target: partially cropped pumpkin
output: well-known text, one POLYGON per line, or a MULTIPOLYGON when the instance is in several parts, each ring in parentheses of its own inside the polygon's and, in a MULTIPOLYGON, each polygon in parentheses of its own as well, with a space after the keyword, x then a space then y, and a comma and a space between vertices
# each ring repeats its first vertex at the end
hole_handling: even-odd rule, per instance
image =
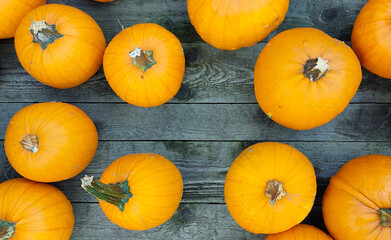
POLYGON ((279 33, 265 46, 260 54, 256 63, 254 77, 254 85, 256 98, 260 106, 269 118, 286 127, 298 130, 311 129, 322 125, 330 121, 345 109, 357 91, 361 81, 362 75, 360 63, 351 48, 343 42, 333 38, 319 30, 311 28, 296 28, 279 33))
POLYGON ((317 189, 315 174, 312 164, 303 154, 294 148, 288 145, 280 143, 265 142, 256 144, 249 147, 240 154, 232 164, 226 176, 225 189, 225 199, 229 212, 237 223, 243 228, 253 233, 264 233, 268 234, 282 232, 300 223, 309 213, 313 205, 317 189))
POLYGON ((25 15, 30 11, 37 7, 42 5, 46 3, 46 0, 0 0, 0 39, 10 38, 14 37, 17 28, 20 22, 25 15))
POLYGON ((387 0, 370 0, 361 10, 354 24, 351 39, 352 47, 359 59, 362 66, 371 72, 381 77, 391 79, 391 26, 390 22, 391 12, 391 2, 387 0))
POLYGON ((286 231, 280 233, 268 235, 265 239, 266 240, 296 240, 294 239, 301 240, 333 240, 332 238, 321 230, 313 226, 304 224, 300 224, 286 231))
POLYGON ((70 104, 54 102, 34 104, 26 107, 17 112, 10 121, 5 136, 5 151, 9 161, 13 168, 21 175, 31 180, 43 182, 52 182, 65 180, 75 176, 83 170, 91 161, 95 153, 98 143, 98 135, 94 124, 90 118, 80 109, 70 104))
POLYGON ((132 230, 144 230, 152 228, 162 224, 171 218, 177 209, 181 200, 183 189, 182 178, 180 172, 172 162, 160 155, 151 153, 135 154, 123 156, 115 161, 104 171, 100 180, 87 176, 82 179, 82 187, 88 192, 98 198, 101 208, 110 221, 124 228, 132 230))
POLYGON ((113 91, 123 100, 134 105, 144 107, 153 107, 163 104, 171 99, 179 91, 183 78, 185 67, 185 60, 182 46, 179 40, 170 32, 157 24, 149 23, 138 24, 123 30, 112 39, 107 48, 104 55, 103 65, 106 78, 113 91))
POLYGON ((345 164, 331 179, 323 197, 322 208, 324 221, 329 232, 334 239, 339 240, 391 240, 391 157, 382 155, 366 155, 354 159, 345 164))
POLYGON ((71 204, 64 194, 55 187, 48 184, 35 182, 22 178, 18 178, 6 181, 0 184, 0 239, 5 240, 39 240, 43 239, 58 240, 67 240, 71 236, 74 224, 74 216, 71 204))
POLYGON ((106 45, 105 38, 102 31, 96 22, 87 14, 73 7, 59 4, 49 4, 37 8, 28 13, 21 22, 15 34, 15 47, 18 58, 21 64, 27 72, 40 82, 53 87, 62 89, 74 87, 83 83, 96 73, 103 61, 103 55, 106 45))

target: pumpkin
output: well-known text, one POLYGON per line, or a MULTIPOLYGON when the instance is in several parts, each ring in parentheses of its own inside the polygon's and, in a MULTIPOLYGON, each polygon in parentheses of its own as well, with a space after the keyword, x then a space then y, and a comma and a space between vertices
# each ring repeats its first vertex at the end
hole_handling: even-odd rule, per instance
POLYGON ((0 30, 0 39, 10 38, 14 37, 17 28, 20 22, 25 15, 30 11, 37 7, 42 5, 46 3, 46 0, 0 0, 0 23, 1 21, 0 30))
POLYGON ((183 189, 182 178, 180 172, 172 162, 160 155, 152 153, 146 153, 142 154, 133 154, 124 156, 112 162, 103 173, 100 180, 93 177, 86 177, 82 179, 82 187, 88 192, 98 198, 101 208, 109 220, 123 228, 133 230, 144 230, 152 228, 162 224, 171 218, 177 209, 181 200, 183 189))
POLYGON ((386 0, 370 0, 362 9, 355 21, 352 33, 351 40, 352 48, 359 58, 361 65, 371 72, 381 77, 391 79, 391 70, 389 66, 391 65, 391 30, 389 26, 389 21, 391 9, 391 2, 386 0))
POLYGON ((70 104, 55 102, 48 103, 39 103, 28 106, 18 111, 10 120, 5 136, 4 146, 6 154, 11 165, 18 173, 26 178, 36 181, 47 182, 61 181, 75 176, 83 170, 91 161, 95 153, 98 142, 98 135, 94 124, 90 118, 80 109, 70 104))
POLYGON ((191 23, 194 27, 202 39, 206 42, 217 48, 225 50, 235 50, 244 47, 248 47, 265 38, 281 24, 288 10, 289 0, 242 0, 238 1, 226 0, 187 0, 188 12, 191 23))
POLYGON ((35 182, 22 178, 18 178, 6 181, 0 184, 0 239, 5 240, 22 240, 29 239, 36 240, 40 239, 63 240, 69 239, 72 233, 74 222, 74 216, 71 204, 64 194, 55 187, 48 184, 35 182))
POLYGON ((170 32, 157 24, 149 23, 138 24, 123 30, 112 39, 107 48, 104 54, 103 65, 105 76, 110 86, 119 97, 126 102, 137 106, 146 107, 152 107, 160 105, 168 101, 179 91, 183 78, 185 66, 185 60, 182 46, 179 40, 170 32))
POLYGON ((362 75, 360 63, 351 48, 344 43, 331 37, 319 30, 311 28, 295 28, 278 34, 263 48, 256 62, 254 73, 254 85, 256 98, 260 106, 269 118, 286 127, 298 130, 311 129, 322 125, 330 121, 345 109, 357 91, 361 81, 362 75))
POLYGON ((96 22, 87 14, 73 7, 59 4, 49 4, 37 8, 28 13, 22 20, 15 34, 15 47, 18 58, 22 66, 29 74, 42 83, 53 87, 62 89, 74 87, 83 83, 96 73, 103 61, 103 55, 106 45, 105 38, 102 31, 96 22))
POLYGON ((290 240, 294 239, 303 240, 332 240, 332 238, 321 230, 313 226, 305 224, 299 224, 292 228, 283 232, 275 234, 269 235, 264 239, 267 240, 290 240))
POLYGON ((282 232, 300 223, 309 213, 313 205, 317 189, 315 173, 311 163, 306 156, 294 148, 285 144, 274 142, 265 142, 253 145, 244 150, 233 162, 227 173, 224 192, 226 204, 231 215, 240 226, 250 232, 268 234, 282 232))
POLYGON ((348 162, 332 177, 323 197, 322 210, 325 224, 329 232, 334 239, 339 240, 351 239, 358 240, 391 240, 391 157, 382 155, 366 155, 354 159, 348 162))

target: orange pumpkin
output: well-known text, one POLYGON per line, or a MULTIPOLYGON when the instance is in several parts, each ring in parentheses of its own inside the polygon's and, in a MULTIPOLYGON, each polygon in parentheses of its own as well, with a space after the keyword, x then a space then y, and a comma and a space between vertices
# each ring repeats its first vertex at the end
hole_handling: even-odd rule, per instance
POLYGON ((354 159, 345 164, 331 179, 323 197, 322 208, 324 221, 329 232, 334 239, 339 240, 345 240, 349 239, 360 240, 391 240, 391 157, 382 155, 366 155, 354 159))
POLYGON ((160 105, 170 100, 179 90, 182 82, 185 66, 185 60, 183 50, 180 41, 170 32, 157 24, 149 23, 144 24, 138 24, 123 30, 112 39, 107 48, 104 55, 103 65, 106 78, 113 91, 123 100, 134 105, 144 107, 151 107, 160 105))
POLYGON ((361 10, 354 24, 351 38, 352 48, 359 58, 361 65, 373 73, 384 78, 391 78, 391 71, 390 67, 391 63, 391 32, 389 19, 391 14, 391 2, 387 0, 370 0, 361 10))
POLYGON ((82 187, 88 192, 98 198, 101 208, 110 221, 124 228, 132 230, 144 230, 152 228, 162 224, 171 218, 177 209, 182 197, 183 187, 181 174, 174 164, 167 159, 160 155, 152 153, 146 153, 144 154, 135 154, 123 156, 112 163, 108 167, 103 173, 100 181, 92 177, 85 176, 82 180, 82 187))
POLYGON ((300 224, 286 231, 280 233, 269 235, 264 239, 267 240, 291 240, 295 239, 302 240, 332 240, 332 238, 328 235, 319 229, 313 226, 304 224, 300 224))
POLYGON ((71 236, 74 224, 74 217, 71 203, 62 192, 55 187, 48 184, 38 183, 22 178, 17 178, 0 183, 0 239, 5 240, 47 239, 54 240, 67 240, 71 236))
POLYGON ((20 22, 25 15, 30 11, 37 7, 42 5, 46 3, 46 0, 0 0, 0 23, 1 21, 0 30, 0 39, 10 38, 14 37, 17 28, 20 22))
POLYGON ((202 39, 216 48, 227 50, 235 50, 244 47, 248 47, 262 40, 279 26, 283 20, 288 10, 289 0, 243 0, 239 1, 225 0, 187 0, 188 12, 191 22, 202 39))
POLYGON ((235 160, 230 167, 226 177, 225 188, 225 199, 229 212, 237 223, 243 228, 253 233, 266 233, 268 234, 282 232, 300 223, 309 213, 313 205, 316 193, 316 179, 314 170, 311 163, 304 155, 294 148, 288 145, 280 143, 265 142, 256 144, 249 147, 240 154, 235 160))
POLYGON ((103 55, 106 45, 105 38, 102 31, 96 22, 87 14, 73 7, 59 4, 49 4, 37 8, 28 13, 23 19, 17 29, 15 36, 15 48, 19 61, 27 72, 39 81, 47 85, 57 88, 71 88, 83 83, 96 73, 103 61, 103 55))
POLYGON ((98 135, 94 124, 90 118, 80 109, 70 104, 54 102, 34 104, 26 107, 17 112, 11 119, 6 132, 4 144, 6 154, 11 165, 18 173, 27 178, 35 181, 48 182, 61 181, 75 176, 83 170, 91 161, 95 153, 98 142, 98 135))
POLYGON ((254 77, 254 85, 256 98, 263 111, 274 121, 286 127, 298 130, 311 129, 322 125, 330 121, 345 109, 355 94, 361 82, 362 75, 360 63, 351 48, 344 43, 331 37, 319 30, 311 28, 295 28, 276 35, 264 48, 260 54, 256 63, 254 77))

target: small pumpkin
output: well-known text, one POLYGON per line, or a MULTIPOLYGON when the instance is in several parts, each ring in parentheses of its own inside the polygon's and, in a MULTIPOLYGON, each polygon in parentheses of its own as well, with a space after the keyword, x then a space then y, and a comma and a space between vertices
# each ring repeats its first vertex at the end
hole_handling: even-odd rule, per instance
POLYGON ((353 28, 351 39, 352 47, 360 61, 361 65, 371 72, 381 77, 391 79, 391 71, 390 67, 391 63, 391 36, 390 38, 391 31, 389 22, 391 9, 391 2, 387 0, 370 0, 362 9, 355 21, 353 28))
POLYGON ((179 40, 170 32, 157 24, 149 23, 135 25, 125 29, 115 36, 109 44, 104 54, 103 67, 106 78, 113 91, 124 101, 137 106, 146 107, 153 107, 163 104, 168 101, 179 91, 183 78, 185 67, 185 60, 182 46, 179 40))
POLYGON ((391 240, 391 157, 382 155, 366 155, 354 159, 348 162, 332 177, 323 197, 322 208, 325 225, 333 238, 337 240, 353 239, 356 240, 391 240))
POLYGON ((265 239, 266 240, 291 240, 295 239, 302 240, 333 240, 332 238, 321 230, 313 226, 305 224, 299 224, 292 228, 283 232, 275 234, 268 235, 265 239))
POLYGON ((87 14, 73 7, 59 4, 48 4, 37 8, 28 13, 22 20, 15 34, 15 47, 18 58, 21 64, 28 73, 40 82, 53 87, 62 89, 74 87, 83 83, 96 73, 102 64, 104 51, 106 46, 105 38, 102 31, 96 22, 87 14))
POLYGON ((357 91, 361 81, 362 75, 360 63, 351 48, 344 43, 327 35, 321 31, 313 28, 295 28, 280 33, 271 39, 261 52, 255 65, 254 80, 255 95, 260 106, 269 118, 286 127, 298 130, 311 129, 322 125, 330 121, 345 109, 357 91))
POLYGON ((133 154, 124 156, 116 160, 104 171, 100 180, 93 177, 86 177, 82 179, 82 187, 88 192, 98 198, 101 208, 109 220, 123 228, 133 230, 144 230, 152 228, 162 224, 171 218, 177 209, 182 197, 183 187, 182 178, 180 172, 172 162, 160 155, 152 153, 146 153, 142 154, 133 154))
POLYGON ((74 216, 71 204, 64 194, 55 187, 48 184, 35 182, 22 178, 18 178, 6 181, 0 184, 0 239, 5 240, 19 240, 32 239, 36 240, 40 239, 63 240, 69 239, 72 233, 74 224, 74 216))
POLYGON ((98 142, 98 135, 94 124, 90 118, 80 109, 70 104, 55 102, 33 104, 26 107, 17 112, 11 119, 6 131, 4 144, 6 154, 11 165, 19 174, 31 180, 43 182, 52 182, 65 180, 75 176, 79 173, 89 164, 93 157, 97 148, 98 142))
POLYGON ((0 0, 0 23, 1 21, 0 30, 0 39, 12 38, 15 34, 15 32, 19 24, 22 19, 28 12, 41 5, 46 4, 46 0, 0 0))
POLYGON ((231 215, 238 224, 243 228, 253 233, 261 233, 268 234, 282 232, 300 223, 309 213, 313 205, 317 189, 315 173, 311 163, 306 156, 294 148, 285 144, 274 142, 265 142, 253 145, 244 150, 233 162, 227 173, 224 192, 226 204, 231 215))
POLYGON ((244 47, 248 47, 265 38, 281 24, 288 10, 289 0, 243 0, 239 1, 225 0, 187 0, 188 12, 191 23, 195 28, 197 32, 204 41, 219 49, 228 50, 235 50, 244 47))

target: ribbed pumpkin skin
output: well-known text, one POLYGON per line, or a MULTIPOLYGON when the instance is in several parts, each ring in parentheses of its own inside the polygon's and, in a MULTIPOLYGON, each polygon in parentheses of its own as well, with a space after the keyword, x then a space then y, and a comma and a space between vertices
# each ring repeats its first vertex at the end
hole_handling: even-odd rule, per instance
POLYGON ((15 35, 15 47, 18 58, 23 67, 29 74, 42 83, 53 87, 62 89, 74 87, 83 83, 95 74, 102 64, 104 51, 106 46, 105 38, 102 31, 96 22, 87 14, 73 7, 59 4, 49 4, 37 8, 27 14, 20 23, 15 35), (38 21, 45 20, 48 25, 54 24, 58 32, 64 36, 55 40, 53 43, 49 44, 45 50, 41 47, 39 43, 33 43, 33 36, 29 29, 31 25, 31 20, 38 21))
POLYGON ((361 65, 371 72, 381 77, 391 79, 391 67, 390 69, 391 61, 391 25, 389 20, 391 15, 391 2, 387 0, 370 0, 361 10, 354 24, 351 39, 352 47, 360 61, 361 65))
POLYGON ((52 182, 65 180, 75 176, 83 170, 91 161, 95 153, 98 143, 98 135, 94 124, 90 118, 80 109, 70 104, 55 102, 34 104, 26 107, 17 112, 11 119, 6 132, 4 144, 6 154, 10 163, 17 172, 23 176, 34 181, 47 182, 52 182), (23 148, 19 142, 27 135, 37 135, 39 144, 38 151, 34 153, 23 148))
POLYGON ((345 109, 357 91, 361 81, 362 75, 360 63, 351 48, 344 43, 331 37, 319 30, 311 28, 295 28, 278 34, 265 46, 259 56, 255 66, 254 79, 254 85, 256 98, 263 111, 274 121, 286 127, 298 130, 305 130, 320 126, 330 121, 345 109), (330 68, 325 75, 316 81, 312 81, 302 73, 307 60, 319 57, 327 61, 330 68))
POLYGON ((286 231, 280 233, 269 235, 264 239, 266 240, 318 240, 333 240, 332 238, 321 230, 313 226, 304 224, 300 224, 286 231))
POLYGON ((179 40, 170 32, 157 24, 149 23, 137 24, 123 30, 112 39, 107 48, 104 55, 103 65, 106 78, 114 92, 124 101, 137 106, 146 107, 153 107, 163 104, 171 99, 179 91, 183 78, 185 67, 185 59, 182 46, 179 40), (137 47, 147 51, 153 50, 153 57, 156 62, 153 66, 144 72, 139 68, 133 65, 129 53, 135 50, 137 47))
POLYGON ((15 233, 11 240, 24 240, 28 239, 35 240, 41 240, 45 239, 56 240, 66 240, 70 238, 74 224, 74 217, 71 203, 62 192, 55 187, 48 184, 34 182, 23 178, 18 178, 4 182, 0 184, 0 220, 16 223, 15 228, 15 233))
POLYGON ((300 223, 309 213, 313 205, 316 193, 316 182, 315 173, 311 163, 304 155, 294 148, 288 145, 280 143, 265 142, 252 145, 241 153, 232 164, 226 176, 225 191, 225 199, 229 212, 238 224, 243 228, 253 233, 264 233, 268 234, 282 232, 300 223), (274 205, 270 203, 270 199, 265 196, 266 183, 274 179, 283 182, 283 187, 287 194, 277 201, 274 205))
POLYGON ((387 240, 391 239, 391 227, 381 227, 380 220, 379 209, 391 209, 391 157, 382 155, 366 155, 354 159, 345 164, 331 179, 323 198, 322 207, 324 221, 329 232, 334 239, 339 240, 387 240))
POLYGON ((37 7, 42 5, 46 3, 46 0, 0 0, 0 23, 1 21, 0 30, 0 39, 12 38, 15 34, 15 32, 20 22, 25 15, 30 11, 37 7))
POLYGON ((188 11, 191 22, 202 39, 206 42, 217 48, 225 50, 235 50, 244 47, 248 47, 263 39, 278 27, 283 20, 288 10, 289 0, 198 0, 187 0, 188 11))
POLYGON ((146 230, 160 225, 170 219, 177 209, 182 197, 183 187, 182 178, 180 172, 172 162, 160 155, 152 153, 147 153, 143 154, 135 154, 123 156, 112 163, 108 167, 103 173, 100 181, 106 184, 113 183, 111 184, 121 183, 128 180, 128 185, 133 196, 129 200, 125 205, 124 212, 120 211, 115 205, 99 200, 100 206, 107 217, 114 223, 124 228, 132 230, 146 230))

